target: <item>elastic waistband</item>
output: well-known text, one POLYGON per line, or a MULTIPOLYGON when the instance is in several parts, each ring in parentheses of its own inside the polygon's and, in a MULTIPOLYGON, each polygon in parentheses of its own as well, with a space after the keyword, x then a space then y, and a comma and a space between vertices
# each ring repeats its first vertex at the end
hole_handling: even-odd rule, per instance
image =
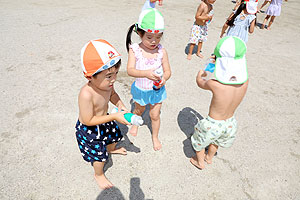
POLYGON ((209 116, 207 116, 207 118, 209 121, 220 122, 232 122, 236 120, 234 116, 232 116, 232 117, 225 120, 216 120, 212 118, 209 116))

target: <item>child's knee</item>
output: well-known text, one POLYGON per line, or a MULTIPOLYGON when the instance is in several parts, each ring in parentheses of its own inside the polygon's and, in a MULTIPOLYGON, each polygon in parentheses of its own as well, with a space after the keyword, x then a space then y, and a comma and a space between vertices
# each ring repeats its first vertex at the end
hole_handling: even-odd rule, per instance
POLYGON ((150 111, 149 113, 151 120, 152 120, 156 121, 160 119, 160 112, 155 112, 151 111, 153 112, 150 111))
POLYGON ((136 107, 134 111, 134 114, 136 114, 140 116, 142 115, 145 109, 145 107, 144 107, 138 106, 140 107, 136 107))

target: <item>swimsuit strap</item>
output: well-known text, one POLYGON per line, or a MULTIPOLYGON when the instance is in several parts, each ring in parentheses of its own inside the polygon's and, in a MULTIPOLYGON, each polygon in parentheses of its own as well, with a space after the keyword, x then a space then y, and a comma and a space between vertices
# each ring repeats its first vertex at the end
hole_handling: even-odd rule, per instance
POLYGON ((163 58, 163 51, 162 50, 163 48, 161 44, 158 44, 158 57, 156 58, 161 59, 163 58))
POLYGON ((133 44, 129 46, 133 51, 136 58, 141 58, 142 56, 142 52, 138 44, 136 43, 133 44))

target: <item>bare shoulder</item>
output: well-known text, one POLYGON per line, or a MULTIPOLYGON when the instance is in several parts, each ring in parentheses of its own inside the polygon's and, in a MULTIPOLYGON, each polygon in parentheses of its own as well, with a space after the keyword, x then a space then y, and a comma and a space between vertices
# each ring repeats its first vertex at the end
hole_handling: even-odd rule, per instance
POLYGON ((78 99, 80 100, 78 101, 92 101, 93 95, 93 93, 91 89, 88 85, 89 84, 85 84, 81 89, 79 93, 78 99))

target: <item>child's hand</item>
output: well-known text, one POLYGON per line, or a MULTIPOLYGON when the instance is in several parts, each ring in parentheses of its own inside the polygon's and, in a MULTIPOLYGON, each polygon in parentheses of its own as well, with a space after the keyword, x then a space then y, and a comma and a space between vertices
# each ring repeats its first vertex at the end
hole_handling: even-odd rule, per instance
POLYGON ((147 71, 146 77, 151 80, 154 81, 159 81, 160 80, 160 76, 158 76, 154 71, 157 69, 155 68, 148 70, 147 71))
POLYGON ((207 17, 207 20, 212 20, 213 16, 212 15, 208 15, 208 13, 206 17, 207 17))
POLYGON ((198 78, 202 78, 207 76, 207 74, 204 70, 200 69, 197 76, 197 80, 198 78))
POLYGON ((128 112, 122 111, 120 112, 118 112, 110 115, 114 115, 114 120, 118 121, 120 123, 127 125, 132 125, 125 119, 124 114, 128 112))
POLYGON ((158 87, 157 85, 157 89, 159 89, 164 86, 166 82, 163 76, 161 80, 161 81, 159 85, 158 87))
POLYGON ((121 111, 125 111, 126 113, 130 112, 124 105, 120 104, 118 107, 118 110, 121 111))

